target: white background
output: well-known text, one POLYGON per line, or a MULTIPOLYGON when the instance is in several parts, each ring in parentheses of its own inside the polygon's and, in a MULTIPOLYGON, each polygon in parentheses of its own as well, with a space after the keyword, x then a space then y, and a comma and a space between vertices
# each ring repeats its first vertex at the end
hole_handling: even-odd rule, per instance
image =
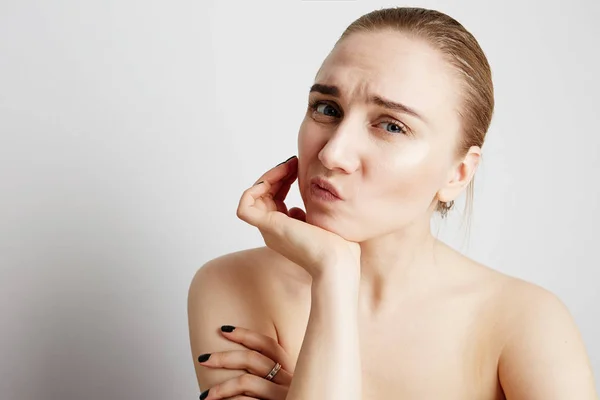
MULTIPOLYGON (((128 1, 0 1, 0 396, 3 400, 32 399, 192 399, 198 396, 187 330, 186 301, 188 285, 198 267, 218 255, 264 244, 258 232, 235 217, 240 193, 268 169, 296 153, 296 136, 306 108, 308 91, 318 67, 346 26, 359 16, 376 8, 400 4, 371 1, 128 1)), ((600 224, 599 39, 600 1, 418 1, 412 5, 438 9, 458 19, 478 38, 493 68, 497 108, 484 150, 484 162, 477 176, 474 216, 470 237, 458 228, 458 215, 440 225, 440 236, 475 259, 501 271, 537 283, 556 293, 567 304, 583 334, 598 382, 600 377, 600 320, 598 228, 600 224)), ((301 204, 296 185, 290 194, 290 205, 301 204)))

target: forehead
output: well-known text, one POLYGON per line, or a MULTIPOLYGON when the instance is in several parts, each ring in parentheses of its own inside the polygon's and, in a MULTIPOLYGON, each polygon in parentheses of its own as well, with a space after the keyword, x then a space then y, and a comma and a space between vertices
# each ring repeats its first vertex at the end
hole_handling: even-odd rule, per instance
POLYGON ((315 78, 315 82, 339 86, 341 93, 341 97, 349 102, 365 101, 369 95, 376 95, 407 105, 426 117, 433 124, 447 124, 449 119, 457 119, 457 110, 459 99, 459 86, 457 78, 441 53, 422 40, 411 38, 400 33, 391 31, 383 31, 372 33, 355 33, 338 43, 325 60, 315 78))

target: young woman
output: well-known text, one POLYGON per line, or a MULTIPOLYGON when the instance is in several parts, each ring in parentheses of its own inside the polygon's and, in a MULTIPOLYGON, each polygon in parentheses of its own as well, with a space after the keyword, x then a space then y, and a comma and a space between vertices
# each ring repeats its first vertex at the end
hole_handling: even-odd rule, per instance
POLYGON ((459 23, 443 13, 414 7, 377 10, 358 19, 347 28, 319 69, 309 95, 309 105, 298 134, 298 155, 268 171, 241 195, 237 217, 261 230, 267 247, 244 250, 213 259, 200 268, 190 286, 188 307, 190 339, 202 399, 267 399, 271 400, 358 399, 508 399, 513 400, 596 399, 592 372, 580 335, 567 309, 553 294, 535 285, 505 275, 469 259, 436 239, 429 230, 433 212, 445 214, 464 190, 472 197, 472 180, 480 161, 481 149, 493 114, 494 100, 490 67, 476 39, 459 23), (283 201, 296 178, 306 211, 287 208, 283 201))

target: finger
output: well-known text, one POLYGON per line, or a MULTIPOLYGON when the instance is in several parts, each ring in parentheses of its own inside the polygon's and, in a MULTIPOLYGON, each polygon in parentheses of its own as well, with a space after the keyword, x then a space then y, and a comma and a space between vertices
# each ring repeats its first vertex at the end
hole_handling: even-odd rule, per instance
POLYGON ((258 179, 257 182, 266 180, 273 185, 270 191, 272 197, 276 197, 281 188, 286 186, 287 181, 297 168, 298 159, 295 155, 287 160, 281 163, 258 179))
POLYGON ((238 377, 234 378, 212 387, 201 395, 201 399, 209 400, 225 399, 231 397, 241 395, 268 400, 284 400, 287 393, 287 387, 277 384, 257 376, 249 374, 245 374, 238 377))
POLYGON ((287 175, 280 181, 281 185, 279 189, 275 192, 273 197, 275 200, 279 200, 283 201, 287 195, 291 186, 296 179, 298 175, 298 158, 293 158, 286 163, 287 171, 287 175))
POLYGON ((272 211, 276 210, 275 204, 269 194, 268 195, 271 185, 268 181, 264 181, 251 187, 244 191, 240 199, 236 213, 239 218, 244 221, 259 228, 261 228, 267 221, 268 215, 268 211, 272 211))
POLYGON ((297 177, 296 172, 294 169, 291 174, 286 178, 277 184, 281 184, 279 190, 272 189, 271 192, 274 192, 273 201, 276 208, 279 212, 289 215, 288 209, 285 203, 286 198, 292 185, 297 177))
POLYGON ((267 214, 264 211, 279 211, 287 215, 287 208, 283 202, 291 185, 296 178, 296 173, 298 160, 295 155, 261 176, 254 185, 243 193, 238 205, 237 216, 246 222, 259 228, 266 223, 267 214), (285 193, 277 194, 283 186, 285 193), (256 208, 263 211, 257 212, 256 208), (273 200, 275 196, 278 200, 273 200))
POLYGON ((287 207, 284 202, 293 184, 296 180, 298 176, 298 163, 297 159, 290 160, 288 163, 290 171, 289 175, 281 181, 281 185, 279 189, 274 192, 273 200, 277 206, 277 210, 286 214, 289 215, 287 207))
POLYGON ((284 348, 272 337, 241 327, 235 327, 232 332, 226 332, 221 330, 221 334, 229 340, 241 344, 247 348, 259 352, 275 362, 279 362, 285 370, 291 371, 289 357, 284 348))
MULTIPOLYGON (((285 167, 286 175, 278 180, 268 182, 272 185, 268 192, 273 200, 277 210, 287 215, 288 213, 287 207, 284 201, 293 183, 297 179, 298 158, 293 157, 281 165, 279 168, 285 167)), ((259 182, 263 180, 262 178, 259 182)))
POLYGON ((285 178, 289 174, 288 163, 294 159, 298 160, 296 156, 292 156, 285 161, 277 165, 262 175, 256 182, 264 181, 268 181, 272 184, 285 178))
MULTIPOLYGON (((200 362, 200 359, 198 360, 201 365, 210 368, 220 368, 236 370, 245 370, 254 375, 261 377, 266 377, 275 365, 275 361, 256 351, 252 350, 237 350, 235 351, 228 351, 211 353, 208 360, 200 362)), ((277 372, 272 381, 276 383, 290 386, 293 375, 284 369, 282 364, 282 368, 277 372)))

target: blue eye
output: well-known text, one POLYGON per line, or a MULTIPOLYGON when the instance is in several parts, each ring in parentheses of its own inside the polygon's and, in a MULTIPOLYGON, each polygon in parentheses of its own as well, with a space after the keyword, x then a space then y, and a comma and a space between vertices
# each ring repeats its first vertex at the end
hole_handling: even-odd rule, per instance
MULTIPOLYGON (((313 112, 317 112, 325 116, 334 118, 338 118, 341 116, 338 110, 332 105, 327 102, 319 101, 317 100, 309 103, 309 107, 313 112)), ((384 129, 385 132, 392 135, 408 135, 410 131, 403 123, 394 119, 379 122, 379 125, 384 124, 389 124, 396 128, 391 130, 384 129)))
POLYGON ((406 126, 402 124, 397 121, 384 121, 379 124, 389 124, 396 127, 397 128, 392 131, 386 130, 388 132, 395 134, 407 134, 408 132, 406 126))
POLYGON ((333 106, 327 103, 317 101, 310 103, 310 108, 314 111, 321 113, 324 115, 334 117, 339 116, 335 114, 337 111, 333 106))

